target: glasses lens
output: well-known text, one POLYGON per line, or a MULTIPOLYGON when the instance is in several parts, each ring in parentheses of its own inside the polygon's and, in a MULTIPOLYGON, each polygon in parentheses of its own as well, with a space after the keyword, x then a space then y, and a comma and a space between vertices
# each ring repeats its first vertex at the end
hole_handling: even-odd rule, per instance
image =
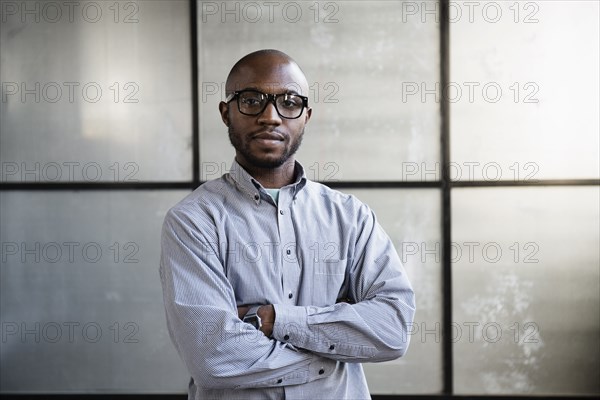
POLYGON ((259 92, 251 91, 247 91, 239 94, 239 101, 238 101, 240 112, 247 114, 253 115, 258 114, 263 110, 267 97, 263 94, 259 92))
POLYGON ((284 94, 277 97, 277 101, 276 101, 278 112, 279 110, 280 115, 286 118, 295 118, 299 116, 302 112, 304 104, 303 103, 303 99, 299 96, 292 94, 284 94))

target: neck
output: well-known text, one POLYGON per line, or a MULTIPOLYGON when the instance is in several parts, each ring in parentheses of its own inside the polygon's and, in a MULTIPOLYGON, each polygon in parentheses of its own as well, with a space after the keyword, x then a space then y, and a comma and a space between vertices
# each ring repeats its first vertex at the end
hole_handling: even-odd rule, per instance
POLYGON ((291 156, 285 163, 278 167, 272 168, 266 168, 258 167, 242 162, 237 158, 236 159, 239 164, 255 179, 264 187, 278 189, 294 182, 295 174, 295 159, 291 156))

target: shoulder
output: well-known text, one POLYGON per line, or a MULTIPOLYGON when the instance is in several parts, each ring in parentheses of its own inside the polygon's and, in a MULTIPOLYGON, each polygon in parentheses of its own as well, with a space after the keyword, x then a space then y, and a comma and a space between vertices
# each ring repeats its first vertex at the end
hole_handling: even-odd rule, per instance
POLYGON ((214 216, 219 213, 225 201, 226 195, 226 187, 228 184, 223 177, 204 183, 186 196, 168 210, 165 218, 165 222, 174 221, 188 225, 197 225, 214 224, 214 216))

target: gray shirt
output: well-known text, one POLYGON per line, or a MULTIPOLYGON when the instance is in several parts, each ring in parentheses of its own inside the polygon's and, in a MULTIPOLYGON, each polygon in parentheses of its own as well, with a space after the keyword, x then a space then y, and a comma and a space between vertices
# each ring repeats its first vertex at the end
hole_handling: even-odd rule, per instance
POLYGON ((377 221, 373 212, 356 198, 307 179, 302 166, 296 162, 294 183, 280 189, 278 204, 235 160, 229 173, 202 185, 167 212, 163 226, 160 270, 169 334, 192 377, 189 388, 189 399, 370 399, 361 363, 391 360, 402 356, 408 347, 409 337, 407 331, 412 323, 415 309, 414 293, 393 244, 377 221), (237 317, 237 305, 274 304, 276 318, 271 339, 237 317))

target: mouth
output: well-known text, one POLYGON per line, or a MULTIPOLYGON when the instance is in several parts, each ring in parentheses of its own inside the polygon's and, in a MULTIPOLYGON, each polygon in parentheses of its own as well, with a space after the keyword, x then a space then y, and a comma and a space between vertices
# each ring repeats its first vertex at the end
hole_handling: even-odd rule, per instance
POLYGON ((285 140, 284 136, 279 133, 274 131, 268 132, 260 132, 252 136, 252 140, 255 141, 264 146, 277 146, 283 144, 285 140))
POLYGON ((281 142, 285 140, 283 135, 275 131, 271 131, 267 132, 260 132, 252 136, 252 139, 256 140, 265 141, 281 142))

